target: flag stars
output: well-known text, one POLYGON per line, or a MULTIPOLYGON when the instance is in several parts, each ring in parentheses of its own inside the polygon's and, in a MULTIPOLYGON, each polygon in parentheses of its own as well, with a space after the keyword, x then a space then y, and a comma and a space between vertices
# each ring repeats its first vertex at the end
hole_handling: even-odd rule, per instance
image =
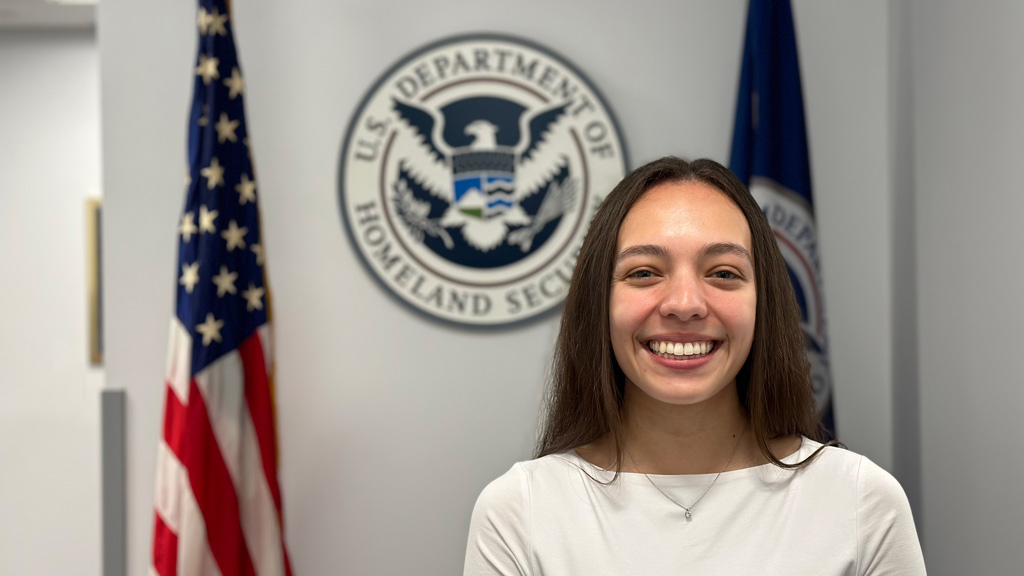
POLYGON ((220 59, 203 54, 199 54, 199 63, 196 69, 196 74, 201 76, 205 85, 209 85, 212 80, 221 78, 218 68, 220 59))
POLYGON ((206 206, 202 205, 200 208, 199 219, 199 227, 200 233, 215 233, 216 229, 214 222, 219 213, 217 210, 208 210, 206 206))
POLYGON ((227 248, 228 252, 232 251, 236 248, 245 249, 246 245, 244 237, 248 230, 246 227, 239 228, 235 220, 231 220, 229 223, 228 229, 223 231, 220 235, 227 241, 227 248))
POLYGON ((255 254, 256 260, 257 265, 262 266, 264 262, 264 253, 263 248, 259 243, 255 243, 250 246, 250 250, 255 254))
POLYGON ((224 140, 229 140, 233 142, 239 141, 239 137, 234 134, 234 130, 237 130, 239 126, 239 121, 228 119, 226 113, 220 112, 220 119, 213 127, 217 132, 217 141, 224 144, 224 140))
POLYGON ((214 36, 219 35, 224 36, 228 35, 225 26, 228 20, 228 15, 219 13, 218 9, 215 8, 208 16, 208 34, 214 36))
POLYGON ((243 292, 242 295, 247 301, 247 310, 251 312, 255 310, 263 310, 263 304, 262 299, 265 293, 265 289, 261 287, 257 287, 252 283, 249 284, 249 289, 243 292))
POLYGON ((229 272, 227 266, 222 265, 220 268, 220 273, 212 278, 213 283, 217 286, 217 293, 218 297, 222 297, 226 294, 236 294, 237 292, 235 285, 235 282, 238 276, 238 272, 229 272))
POLYGON ((213 190, 218 186, 224 185, 224 167, 221 166, 217 158, 213 157, 209 166, 200 170, 202 176, 207 178, 207 188, 213 190))
POLYGON ((221 113, 219 120, 214 127, 218 135, 218 142, 223 143, 227 140, 233 143, 238 141, 235 132, 238 127, 240 122, 237 120, 230 120, 227 113, 221 113))
POLYGON ((203 105, 202 112, 201 116, 198 118, 197 122, 198 126, 203 127, 207 126, 209 122, 208 114, 209 112, 209 105, 203 105))
POLYGON ((205 8, 200 7, 198 12, 197 23, 199 30, 200 34, 204 35, 208 34, 210 21, 210 13, 205 10, 205 8))
POLYGON ((211 342, 222 342, 220 330, 224 325, 224 321, 220 320, 216 320, 212 313, 207 313, 205 322, 196 326, 197 332, 203 335, 203 346, 209 346, 211 342))
POLYGON ((179 280, 179 284, 185 287, 185 289, 188 294, 192 294, 195 286, 199 281, 199 273, 198 275, 199 262, 194 262, 196 263, 182 265, 182 274, 179 280))
POLYGON ((249 179, 248 175, 243 173, 241 177, 241 183, 235 186, 235 190, 239 193, 239 204, 244 205, 248 202, 256 203, 256 198, 255 194, 256 188, 256 182, 249 179))
POLYGON ((197 24, 201 35, 226 35, 226 30, 225 25, 228 19, 228 14, 220 14, 218 9, 215 8, 212 12, 207 12, 204 8, 200 8, 198 13, 197 24))
POLYGON ((238 68, 234 66, 231 76, 223 81, 223 84, 229 88, 229 99, 233 100, 239 95, 244 94, 244 81, 238 68))
POLYGON ((187 212, 183 215, 181 224, 179 228, 180 233, 186 243, 190 242, 191 236, 197 233, 198 229, 194 222, 194 212, 187 212))

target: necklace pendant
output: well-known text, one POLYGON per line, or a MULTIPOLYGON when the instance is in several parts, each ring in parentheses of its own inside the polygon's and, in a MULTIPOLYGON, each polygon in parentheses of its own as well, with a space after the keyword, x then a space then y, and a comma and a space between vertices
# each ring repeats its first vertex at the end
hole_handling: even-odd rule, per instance
POLYGON ((685 518, 689 521, 692 517, 691 513, 689 509, 684 509, 685 511, 685 518))

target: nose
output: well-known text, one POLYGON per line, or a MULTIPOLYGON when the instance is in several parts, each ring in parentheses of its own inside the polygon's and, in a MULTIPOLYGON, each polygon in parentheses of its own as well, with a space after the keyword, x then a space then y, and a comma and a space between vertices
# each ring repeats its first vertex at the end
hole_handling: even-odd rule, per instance
POLYGON ((705 286, 700 279, 691 274, 674 276, 665 286, 665 292, 659 307, 660 314, 665 317, 674 317, 683 321, 704 318, 708 312, 706 296, 704 292, 705 286))

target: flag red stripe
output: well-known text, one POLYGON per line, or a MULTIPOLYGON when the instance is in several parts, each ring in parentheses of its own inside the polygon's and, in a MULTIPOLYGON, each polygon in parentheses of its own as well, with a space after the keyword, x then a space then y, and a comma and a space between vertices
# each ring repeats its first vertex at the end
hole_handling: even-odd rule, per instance
POLYGON ((282 515, 281 495, 277 475, 276 446, 269 382, 263 350, 259 338, 258 333, 254 332, 251 336, 242 342, 238 349, 243 364, 246 399, 254 426, 262 458, 263 468, 279 519, 282 515))
POLYGON ((191 488, 206 526, 207 541, 212 555, 216 561, 222 576, 254 576, 252 561, 245 546, 235 488, 222 455, 211 425, 203 396, 194 379, 190 382, 189 404, 186 408, 186 421, 181 452, 178 456, 188 472, 191 488))
POLYGON ((181 448, 184 431, 186 411, 169 383, 166 387, 165 413, 164 416, 164 440, 171 450, 180 460, 181 456, 181 448))
MULTIPOLYGON (((277 473, 276 440, 274 429, 273 410, 269 381, 263 349, 257 331, 239 345, 238 351, 242 360, 245 382, 245 395, 256 434, 262 459, 264 474, 276 508, 280 530, 283 536, 283 516, 281 496, 277 473)), ((282 536, 282 547, 286 576, 291 576, 291 567, 282 536)))
POLYGON ((153 557, 153 567, 159 576, 177 576, 177 556, 178 540, 177 536, 163 521, 158 511, 155 518, 153 557))

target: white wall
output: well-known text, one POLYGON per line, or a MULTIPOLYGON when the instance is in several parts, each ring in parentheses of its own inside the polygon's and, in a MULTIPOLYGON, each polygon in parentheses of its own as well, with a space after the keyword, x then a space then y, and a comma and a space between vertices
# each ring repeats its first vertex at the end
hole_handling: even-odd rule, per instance
MULTIPOLYGON (((401 3, 253 0, 235 3, 237 37, 245 77, 249 124, 259 174, 270 278, 275 307, 281 459, 287 539, 297 574, 451 574, 460 572, 471 505, 484 484, 530 453, 544 375, 556 329, 555 316, 507 331, 470 331, 429 322, 388 297, 360 264, 343 229, 337 201, 337 165, 343 131, 362 94, 392 62, 418 46, 448 34, 481 31, 508 32, 545 44, 574 62, 594 81, 618 116, 634 166, 667 153, 728 159, 746 3, 742 0, 686 2, 521 2, 512 11, 481 2, 401 3)), ((110 386, 127 390, 129 571, 143 575, 150 553, 155 457, 163 397, 164 354, 174 286, 174 229, 183 198, 185 124, 195 46, 193 5, 104 0, 99 9, 106 219, 107 374, 110 386)), ((802 0, 795 2, 832 341, 837 418, 843 440, 888 468, 892 466, 890 194, 888 4, 881 1, 825 6, 802 0)))
POLYGON ((1024 4, 990 1, 973 3, 912 1, 911 39, 915 136, 914 153, 919 334, 923 498, 926 548, 932 574, 1018 574, 1024 564, 1024 496, 1024 462, 1017 444, 1024 433, 1024 376, 1019 365, 1024 341, 1024 197, 1021 167, 1024 156, 1024 81, 1020 61, 1024 46, 1019 24, 1024 21, 1024 4))
POLYGON ((93 32, 4 32, 0 36, 0 219, 0 302, 3 306, 0 336, 0 530, 0 574, 100 574, 99 392, 103 381, 103 371, 89 366, 86 287, 85 198, 100 195, 98 53, 93 32))

